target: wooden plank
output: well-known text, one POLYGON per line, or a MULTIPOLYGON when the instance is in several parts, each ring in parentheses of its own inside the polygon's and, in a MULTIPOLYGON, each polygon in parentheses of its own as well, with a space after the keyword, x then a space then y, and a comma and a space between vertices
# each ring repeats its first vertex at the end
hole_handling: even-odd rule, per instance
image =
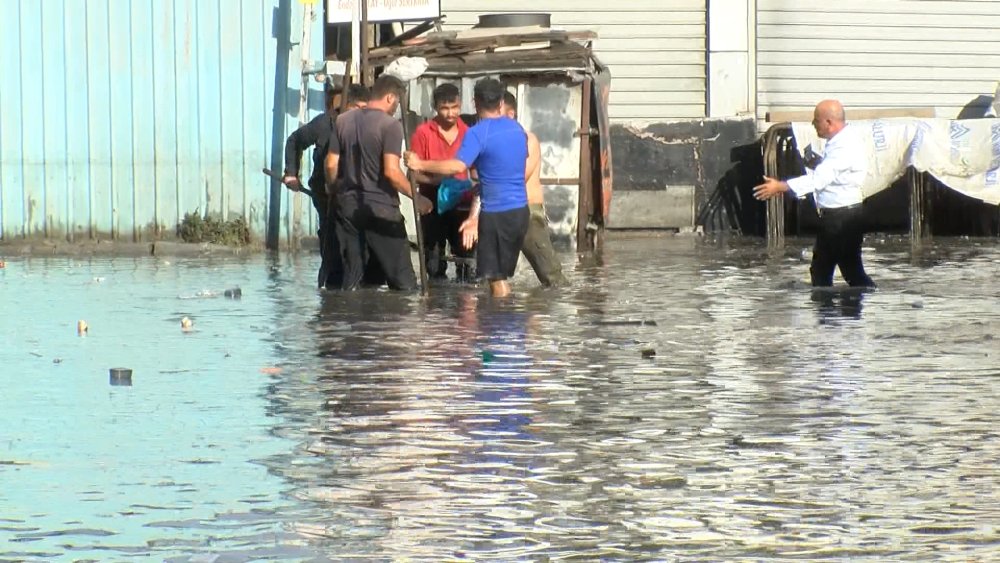
MULTIPOLYGON (((915 118, 935 118, 935 107, 905 107, 901 108, 846 109, 848 120, 866 120, 888 118, 910 117, 915 118)), ((811 122, 813 118, 813 111, 782 111, 766 112, 765 121, 773 123, 788 122, 811 122)))

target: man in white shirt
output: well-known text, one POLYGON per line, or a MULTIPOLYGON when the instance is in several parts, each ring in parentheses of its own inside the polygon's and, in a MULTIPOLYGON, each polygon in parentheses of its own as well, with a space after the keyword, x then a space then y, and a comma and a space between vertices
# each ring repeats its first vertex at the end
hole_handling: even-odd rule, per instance
POLYGON ((875 287, 875 282, 865 273, 861 255, 864 227, 862 209, 863 196, 861 187, 868 170, 868 155, 864 152, 858 129, 847 124, 843 107, 838 100, 824 100, 815 107, 813 123, 819 137, 827 139, 820 163, 807 163, 806 175, 784 181, 764 176, 765 182, 754 188, 755 197, 760 200, 770 199, 789 191, 799 199, 813 193, 819 215, 819 226, 810 270, 812 286, 827 287, 832 285, 834 270, 838 266, 846 282, 853 287, 875 287))

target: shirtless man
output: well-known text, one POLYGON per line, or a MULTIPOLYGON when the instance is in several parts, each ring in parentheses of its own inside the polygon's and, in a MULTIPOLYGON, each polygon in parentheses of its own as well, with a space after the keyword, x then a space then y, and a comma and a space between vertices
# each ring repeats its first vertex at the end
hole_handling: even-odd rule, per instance
MULTIPOLYGON (((527 130, 529 158, 527 159, 526 185, 530 216, 529 224, 522 248, 522 252, 528 260, 537 277, 543 286, 549 287, 563 285, 568 283, 562 272, 561 264, 551 242, 547 217, 545 213, 543 189, 540 179, 541 161, 541 150, 538 138, 527 130)), ((465 248, 471 248, 478 240, 478 226, 479 204, 478 198, 473 204, 469 217, 460 228, 465 248)), ((517 99, 512 93, 506 92, 501 110, 507 117, 517 120, 517 99)))

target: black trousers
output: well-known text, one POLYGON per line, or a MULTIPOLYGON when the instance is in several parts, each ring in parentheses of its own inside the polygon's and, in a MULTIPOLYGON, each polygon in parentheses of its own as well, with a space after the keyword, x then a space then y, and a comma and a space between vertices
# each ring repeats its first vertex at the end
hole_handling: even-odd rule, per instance
POLYGON ((841 274, 850 287, 875 287, 875 282, 866 274, 862 261, 862 246, 864 231, 863 211, 860 204, 846 208, 820 210, 819 227, 810 270, 812 286, 817 287, 832 287, 834 270, 839 267, 841 274))
POLYGON ((347 290, 357 289, 366 278, 366 263, 376 263, 380 268, 390 289, 399 290, 411 290, 417 287, 416 277, 411 263, 409 246, 403 218, 398 208, 379 207, 375 208, 359 203, 357 197, 342 194, 337 196, 337 205, 333 211, 334 221, 344 273, 341 288, 347 290))
MULTIPOLYGON (((432 212, 421 217, 422 240, 425 264, 429 278, 443 279, 447 277, 446 248, 450 248, 453 257, 467 259, 474 257, 474 251, 463 248, 459 227, 468 218, 469 210, 456 208, 440 214, 437 208, 437 187, 431 189, 423 188, 420 193, 430 199, 433 205, 432 212)), ((466 281, 475 276, 470 265, 464 260, 457 263, 457 280, 466 281)))
POLYGON ((309 184, 313 192, 312 202, 318 214, 318 228, 317 232, 321 262, 317 280, 319 288, 328 287, 341 287, 343 280, 343 265, 339 250, 339 244, 330 211, 329 200, 324 187, 321 182, 314 182, 311 178, 309 184))

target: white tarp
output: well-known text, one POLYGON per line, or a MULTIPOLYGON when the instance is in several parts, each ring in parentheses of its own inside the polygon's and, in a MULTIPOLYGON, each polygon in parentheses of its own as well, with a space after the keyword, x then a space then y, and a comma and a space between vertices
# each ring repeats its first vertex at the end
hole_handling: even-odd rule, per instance
MULTIPOLYGON (((860 128, 870 158, 868 175, 863 186, 863 193, 866 198, 886 188, 903 174, 908 166, 930 174, 946 186, 968 196, 996 205, 1000 204, 1000 119, 951 120, 938 119, 893 118, 868 121, 851 121, 852 126, 860 128)), ((803 153, 810 144, 818 154, 822 154, 822 145, 825 141, 818 138, 811 124, 792 123, 793 132, 798 148, 803 153)))

